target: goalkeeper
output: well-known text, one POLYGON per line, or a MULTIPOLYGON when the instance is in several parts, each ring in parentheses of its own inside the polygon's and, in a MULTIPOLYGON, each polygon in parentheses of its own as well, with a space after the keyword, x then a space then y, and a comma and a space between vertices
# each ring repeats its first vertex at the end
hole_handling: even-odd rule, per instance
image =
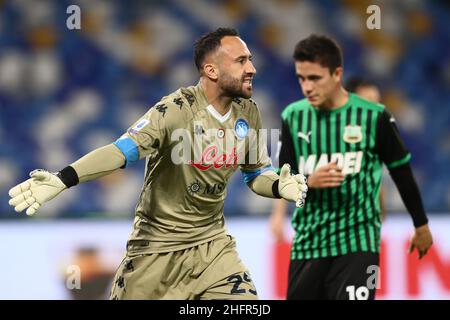
POLYGON ((127 243, 127 252, 116 274, 111 292, 110 299, 257 299, 257 294, 249 273, 238 256, 235 239, 226 233, 223 210, 227 182, 239 165, 244 180, 253 191, 261 196, 287 199, 302 207, 307 190, 305 177, 300 174, 291 177, 289 165, 283 165, 279 176, 274 172, 265 143, 257 144, 257 155, 253 161, 249 153, 256 145, 249 140, 252 132, 258 133, 261 126, 260 112, 251 98, 253 77, 256 72, 250 52, 235 30, 220 28, 199 39, 195 45, 195 63, 201 76, 198 85, 180 89, 164 98, 141 118, 119 139, 113 143, 95 150, 55 174, 41 170, 31 172, 31 178, 10 190, 10 204, 19 212, 25 210, 28 215, 32 215, 45 203, 63 191, 80 183, 95 179, 131 165, 140 159, 147 158, 144 183, 136 208, 133 230, 127 243), (194 161, 177 161, 178 139, 172 139, 178 132, 182 131, 187 140, 203 136, 203 132, 214 133, 201 140, 201 156, 194 157, 194 161))

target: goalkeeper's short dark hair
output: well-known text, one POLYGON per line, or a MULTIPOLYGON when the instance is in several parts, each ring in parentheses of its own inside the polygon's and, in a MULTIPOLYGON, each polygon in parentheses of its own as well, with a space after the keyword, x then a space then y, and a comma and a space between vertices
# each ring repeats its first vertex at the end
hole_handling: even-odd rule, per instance
POLYGON ((305 61, 319 63, 323 67, 327 67, 332 74, 338 67, 343 67, 343 62, 342 51, 336 41, 329 37, 322 35, 313 34, 308 37, 298 42, 295 48, 293 56, 294 60, 301 62, 305 61))
POLYGON ((238 30, 231 28, 219 28, 214 31, 204 35, 195 42, 194 47, 194 58, 195 64, 198 70, 201 71, 203 66, 204 61, 207 54, 216 50, 220 45, 221 40, 226 36, 239 36, 238 30))

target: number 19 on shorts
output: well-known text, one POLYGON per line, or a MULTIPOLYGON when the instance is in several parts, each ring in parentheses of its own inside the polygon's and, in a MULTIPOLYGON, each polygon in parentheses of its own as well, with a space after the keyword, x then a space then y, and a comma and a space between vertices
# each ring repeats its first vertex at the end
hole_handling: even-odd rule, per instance
POLYGON ((369 290, 367 287, 363 286, 357 287, 357 288, 353 285, 346 287, 346 291, 348 294, 349 300, 368 300, 369 296, 369 290))

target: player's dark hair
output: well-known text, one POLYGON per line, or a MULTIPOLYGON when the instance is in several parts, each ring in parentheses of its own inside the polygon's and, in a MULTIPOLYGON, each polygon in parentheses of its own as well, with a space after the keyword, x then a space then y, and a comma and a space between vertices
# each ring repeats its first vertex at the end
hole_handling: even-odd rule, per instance
POLYGON ((229 28, 219 28, 214 31, 204 35, 195 42, 194 47, 194 58, 195 64, 198 70, 201 71, 206 55, 216 50, 220 45, 221 39, 226 36, 239 36, 239 32, 235 29, 229 28))
POLYGON ((313 34, 308 37, 298 42, 295 48, 293 56, 294 60, 301 62, 306 61, 318 63, 323 67, 327 67, 332 74, 338 67, 343 66, 342 52, 338 44, 332 39, 324 35, 319 35, 313 34))
POLYGON ((366 87, 377 87, 376 83, 368 79, 357 77, 352 77, 347 80, 345 85, 345 89, 351 92, 355 92, 359 89, 357 88, 366 87))

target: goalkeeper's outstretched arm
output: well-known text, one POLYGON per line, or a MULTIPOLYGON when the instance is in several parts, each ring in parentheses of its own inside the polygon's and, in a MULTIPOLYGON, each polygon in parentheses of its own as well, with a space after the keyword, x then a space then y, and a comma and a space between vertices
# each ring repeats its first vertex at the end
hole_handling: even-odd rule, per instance
POLYGON ((33 215, 40 207, 44 203, 51 200, 64 190, 80 183, 96 179, 109 174, 124 166, 126 161, 124 154, 113 144, 111 144, 94 150, 68 166, 57 173, 53 173, 43 170, 35 170, 29 174, 31 178, 21 183, 9 190, 10 199, 9 204, 14 207, 17 212, 25 210, 27 215, 33 215))
POLYGON ((273 170, 269 170, 262 173, 255 178, 249 183, 249 187, 256 193, 262 196, 272 198, 282 198, 286 200, 295 202, 297 207, 303 207, 306 196, 307 190, 306 178, 301 174, 291 175, 289 164, 284 164, 280 171, 280 175, 277 175, 273 170))

